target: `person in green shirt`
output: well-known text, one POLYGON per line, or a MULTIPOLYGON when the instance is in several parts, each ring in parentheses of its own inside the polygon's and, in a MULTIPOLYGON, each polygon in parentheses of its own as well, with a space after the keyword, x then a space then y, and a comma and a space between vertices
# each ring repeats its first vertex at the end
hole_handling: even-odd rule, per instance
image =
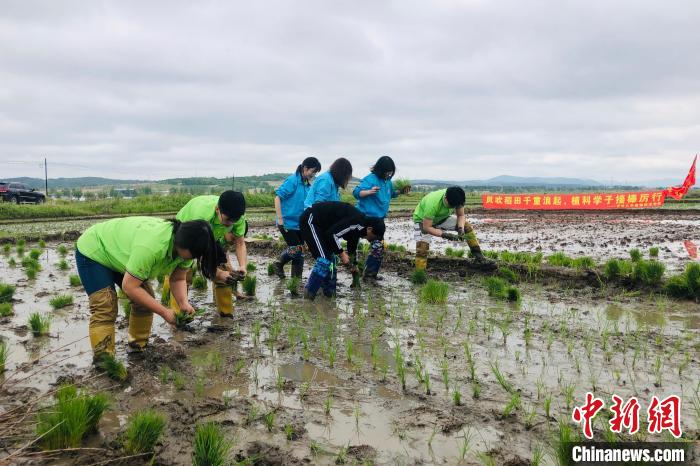
MULTIPOLYGON (((246 205, 244 195, 238 191, 226 190, 220 196, 212 195, 205 195, 192 198, 178 213, 175 217, 180 221, 203 220, 209 222, 219 249, 219 257, 221 262, 214 278, 214 295, 218 310, 222 316, 231 316, 233 309, 231 284, 235 276, 237 280, 245 276, 247 264, 247 250, 245 240, 248 226, 245 214, 246 205), (232 243, 235 247, 235 252, 240 270, 235 271, 226 252, 227 243, 232 243)), ((176 309, 177 303, 171 296, 171 306, 176 309)))
POLYGON ((433 236, 452 241, 466 241, 477 264, 485 268, 490 268, 496 264, 484 256, 473 228, 466 218, 464 206, 466 199, 465 191, 456 185, 445 189, 434 191, 423 197, 417 206, 413 214, 414 228, 414 238, 416 242, 416 261, 415 265, 417 269, 426 269, 430 242, 433 236))
POLYGON ((153 314, 158 314, 171 325, 176 323, 175 311, 162 305, 155 297, 149 281, 161 275, 169 276, 171 289, 182 312, 192 314, 194 310, 187 298, 185 277, 195 258, 204 277, 215 277, 218 262, 217 249, 212 230, 206 221, 183 222, 149 217, 129 217, 110 220, 93 225, 80 236, 76 245, 76 263, 81 281, 88 296, 90 311, 89 335, 96 363, 103 353, 115 356, 115 324, 118 306, 115 284, 121 288, 130 300, 132 308, 129 318, 128 341, 130 348, 141 350, 146 346, 150 334, 153 314))

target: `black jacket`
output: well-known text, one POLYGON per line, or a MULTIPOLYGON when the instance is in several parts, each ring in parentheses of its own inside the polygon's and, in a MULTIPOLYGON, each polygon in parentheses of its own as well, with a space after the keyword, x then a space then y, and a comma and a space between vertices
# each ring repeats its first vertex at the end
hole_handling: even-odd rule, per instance
POLYGON ((305 216, 311 214, 313 218, 312 222, 318 234, 322 236, 324 242, 334 253, 338 254, 342 252, 341 239, 347 240, 347 250, 349 254, 355 254, 357 249, 359 239, 367 235, 365 224, 366 216, 353 206, 347 203, 341 202, 320 202, 313 205, 305 212, 305 216))

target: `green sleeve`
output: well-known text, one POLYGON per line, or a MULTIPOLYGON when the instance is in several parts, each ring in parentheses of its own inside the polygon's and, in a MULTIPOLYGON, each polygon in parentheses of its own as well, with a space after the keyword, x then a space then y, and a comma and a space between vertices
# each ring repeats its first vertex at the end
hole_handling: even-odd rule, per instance
POLYGON ((242 237, 245 236, 246 230, 246 219, 244 214, 237 222, 232 225, 231 230, 234 236, 238 237, 242 237))

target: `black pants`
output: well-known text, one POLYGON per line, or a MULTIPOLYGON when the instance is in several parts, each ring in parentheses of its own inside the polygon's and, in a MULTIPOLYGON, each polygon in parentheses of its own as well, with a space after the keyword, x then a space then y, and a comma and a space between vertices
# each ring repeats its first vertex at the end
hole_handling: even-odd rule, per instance
POLYGON ((316 259, 320 257, 326 259, 331 260, 334 253, 334 249, 325 239, 320 233, 314 224, 314 219, 310 208, 305 210, 300 219, 300 229, 302 238, 306 244, 307 244, 312 255, 316 259))
POLYGON ((288 246, 299 246, 303 245, 303 241, 300 230, 288 230, 281 226, 277 226, 280 233, 288 246))

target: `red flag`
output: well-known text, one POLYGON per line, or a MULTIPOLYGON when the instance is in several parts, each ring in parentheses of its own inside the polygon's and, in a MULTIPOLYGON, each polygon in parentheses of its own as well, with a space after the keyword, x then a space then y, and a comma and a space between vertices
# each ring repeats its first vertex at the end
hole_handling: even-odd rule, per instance
POLYGON ((693 163, 686 177, 682 186, 670 187, 664 191, 666 194, 678 200, 682 198, 695 183, 696 181, 695 173, 696 169, 697 154, 693 163))
POLYGON ((690 240, 684 240, 684 245, 688 253, 690 258, 695 259, 697 259, 698 255, 698 249, 696 245, 690 240))

